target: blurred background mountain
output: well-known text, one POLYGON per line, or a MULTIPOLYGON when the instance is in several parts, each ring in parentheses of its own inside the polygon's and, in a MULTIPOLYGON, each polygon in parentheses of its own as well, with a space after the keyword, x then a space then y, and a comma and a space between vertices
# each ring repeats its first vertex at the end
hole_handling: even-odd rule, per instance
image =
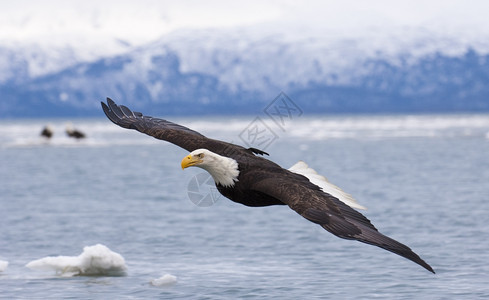
POLYGON ((489 7, 488 2, 436 1, 369 1, 363 4, 356 1, 328 1, 299 4, 292 2, 252 1, 248 3, 183 1, 178 4, 165 1, 107 1, 100 3, 96 1, 35 1, 1 2, 0 23, 0 117, 96 116, 101 114, 99 101, 109 97, 148 114, 245 114, 259 112, 282 91, 307 113, 386 113, 489 112, 489 21, 486 17, 489 7))

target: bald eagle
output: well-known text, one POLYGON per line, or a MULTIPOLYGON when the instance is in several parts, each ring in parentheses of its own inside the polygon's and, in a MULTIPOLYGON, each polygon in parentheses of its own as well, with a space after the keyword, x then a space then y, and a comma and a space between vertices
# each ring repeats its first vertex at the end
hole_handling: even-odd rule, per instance
POLYGON ((43 129, 40 134, 41 136, 46 138, 49 139, 53 136, 53 130, 51 126, 50 125, 46 125, 43 129))
POLYGON ((257 207, 275 205, 287 205, 293 210, 306 219, 319 225, 331 233, 341 238, 354 240, 380 247, 413 261, 431 272, 435 273, 431 266, 423 260, 407 246, 380 233, 367 218, 351 207, 362 208, 352 198, 337 187, 330 184, 325 188, 318 184, 318 175, 304 163, 295 166, 290 170, 285 169, 273 162, 261 156, 269 154, 256 148, 245 148, 241 146, 209 138, 193 130, 166 120, 143 115, 142 113, 132 111, 125 106, 117 104, 107 97, 107 104, 101 102, 103 110, 108 118, 114 123, 124 128, 136 130, 158 139, 167 141, 181 147, 190 152, 181 162, 182 169, 193 166, 199 167, 210 173, 220 193, 232 201, 248 206, 257 207))
POLYGON ((67 123, 65 132, 66 132, 67 135, 72 138, 75 138, 76 140, 85 138, 86 136, 84 133, 77 129, 74 129, 71 123, 67 123))

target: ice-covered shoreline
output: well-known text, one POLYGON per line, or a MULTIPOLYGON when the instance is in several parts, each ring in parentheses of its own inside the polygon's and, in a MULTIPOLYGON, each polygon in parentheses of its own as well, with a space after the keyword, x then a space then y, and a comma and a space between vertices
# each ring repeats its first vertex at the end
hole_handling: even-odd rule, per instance
MULTIPOLYGON (((257 117, 281 138, 291 138, 305 140, 316 140, 346 138, 358 138, 365 139, 419 137, 429 138, 444 137, 479 137, 489 139, 489 114, 437 115, 350 115, 343 116, 335 115, 327 115, 307 116, 287 120, 285 128, 280 127, 264 114, 257 117)), ((46 119, 0 121, 0 134, 2 138, 0 146, 8 148, 15 147, 97 147, 143 145, 159 145, 161 141, 138 133, 134 131, 121 129, 106 120, 81 119, 76 121, 77 127, 81 129, 87 134, 87 138, 83 140, 75 140, 66 136, 64 127, 66 122, 61 120, 49 122, 54 130, 54 136, 49 140, 39 136, 41 130, 47 123, 46 119)), ((164 117, 167 119, 195 130, 209 137, 244 144, 239 135, 247 129, 257 116, 229 117, 224 117, 194 118, 164 117)))

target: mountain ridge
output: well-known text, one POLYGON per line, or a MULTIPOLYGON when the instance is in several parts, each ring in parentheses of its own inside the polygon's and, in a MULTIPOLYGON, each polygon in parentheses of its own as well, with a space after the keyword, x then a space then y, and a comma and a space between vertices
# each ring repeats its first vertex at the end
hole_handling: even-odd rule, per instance
POLYGON ((476 47, 446 38, 431 38, 427 33, 409 41, 389 40, 388 36, 372 34, 357 39, 308 36, 297 37, 297 33, 282 36, 267 32, 259 34, 255 31, 208 31, 181 31, 123 53, 85 62, 79 62, 51 73, 32 77, 27 76, 27 60, 17 59, 9 64, 13 76, 0 83, 1 106, 0 117, 45 116, 93 116, 99 114, 99 102, 108 96, 137 110, 153 111, 157 114, 204 114, 255 113, 276 97, 280 92, 284 92, 306 112, 320 113, 403 112, 413 113, 432 112, 466 112, 489 111, 489 55, 483 43, 476 47), (453 45, 445 50, 445 45, 453 45))

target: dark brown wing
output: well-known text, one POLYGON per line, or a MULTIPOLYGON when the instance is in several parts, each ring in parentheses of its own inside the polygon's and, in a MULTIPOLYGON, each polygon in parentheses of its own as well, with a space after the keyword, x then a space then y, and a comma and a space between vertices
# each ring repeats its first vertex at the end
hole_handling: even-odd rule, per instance
POLYGON ((124 128, 133 129, 151 136, 158 139, 167 141, 183 148, 190 152, 202 148, 207 149, 218 154, 234 158, 240 162, 244 162, 248 159, 254 157, 254 154, 263 155, 267 153, 258 149, 252 148, 247 149, 241 146, 218 140, 208 138, 197 132, 181 125, 162 119, 146 116, 139 112, 134 112, 125 106, 116 104, 112 99, 107 98, 107 104, 101 102, 103 110, 107 117, 114 123, 124 128))
POLYGON ((270 174, 270 176, 255 183, 251 188, 255 191, 266 194, 285 203, 294 210, 308 220, 320 225, 325 229, 335 235, 342 238, 355 240, 369 244, 374 245, 402 256, 420 265, 430 271, 434 273, 433 269, 423 260, 407 246, 392 239, 380 233, 365 216, 353 209, 336 198, 322 191, 316 186, 296 176, 290 174, 284 170, 283 176, 277 176, 277 174, 270 174))
POLYGON ((141 113, 132 111, 125 106, 116 104, 113 100, 107 97, 107 104, 101 102, 103 110, 107 117, 114 123, 124 128, 133 129, 151 136, 155 138, 170 142, 185 149, 190 152, 200 148, 206 148, 206 144, 217 142, 207 138, 201 134, 188 128, 163 119, 155 118, 149 116, 145 116, 141 113))

